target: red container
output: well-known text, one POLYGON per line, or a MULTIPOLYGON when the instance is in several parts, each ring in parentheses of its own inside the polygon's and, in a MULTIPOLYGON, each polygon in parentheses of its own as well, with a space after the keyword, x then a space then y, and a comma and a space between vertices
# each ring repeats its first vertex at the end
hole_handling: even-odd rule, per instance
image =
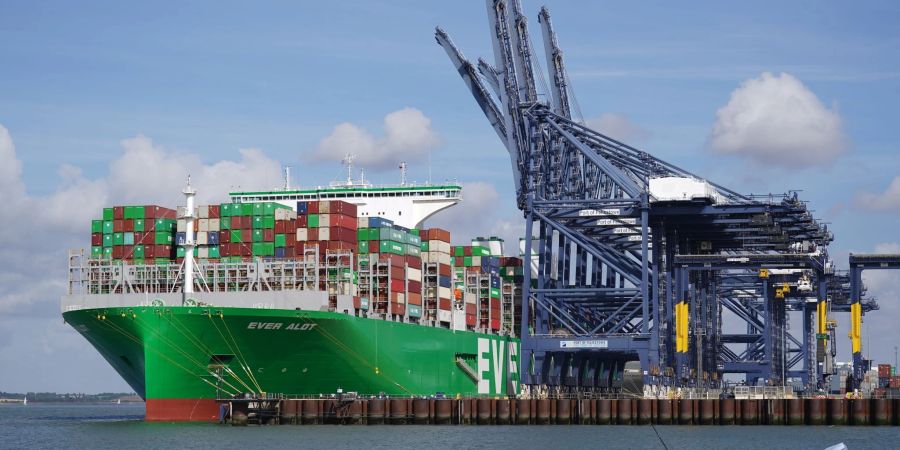
POLYGON ((296 228, 306 228, 308 224, 308 219, 306 215, 300 215, 296 220, 296 228))
POLYGON ((286 242, 286 246, 288 246, 292 247, 295 245, 296 241, 296 231, 286 234, 285 238, 286 242))
POLYGON ((434 240, 446 242, 451 242, 450 237, 450 232, 439 228, 432 228, 425 231, 425 240, 434 240))
MULTIPOLYGON (((171 258, 172 254, 172 250, 170 245, 153 245, 153 253, 155 258, 171 258)), ((145 251, 146 253, 146 248, 145 251)))
POLYGON ((231 256, 230 253, 230 246, 226 244, 220 244, 219 249, 219 251, 220 257, 224 257, 231 256))
POLYGON ((347 228, 339 227, 330 227, 329 229, 330 239, 333 240, 339 241, 356 243, 358 238, 356 231, 347 228))
POLYGON ((274 232, 277 234, 285 234, 286 225, 286 221, 282 220, 277 220, 275 221, 274 232))
POLYGON ((332 214, 330 224, 331 226, 343 228, 351 230, 356 231, 358 227, 358 222, 355 216, 338 215, 332 214))
POLYGON ((440 298, 439 299, 439 308, 440 310, 449 311, 451 310, 451 306, 452 304, 450 299, 440 298))
POLYGON ((251 229, 242 229, 241 232, 241 237, 242 243, 252 243, 252 234, 253 234, 251 229))
POLYGON ((103 233, 92 233, 91 238, 91 245, 94 246, 102 246, 103 237, 103 233))
POLYGON ((407 302, 408 304, 417 305, 421 305, 422 303, 422 298, 420 293, 411 292, 407 294, 407 302))
POLYGON ((391 303, 391 313, 397 315, 405 315, 405 306, 404 304, 396 303, 391 303))
POLYGON ((452 269, 450 265, 444 264, 438 264, 438 272, 440 276, 450 277, 451 275, 452 269))
POLYGON ((342 201, 331 201, 329 206, 331 214, 338 214, 351 217, 355 219, 358 215, 357 206, 354 204, 342 201))
POLYGON ((233 230, 237 230, 243 228, 242 225, 242 217, 240 216, 232 216, 230 222, 230 229, 233 230))
POLYGON ((112 258, 115 259, 122 259, 124 254, 124 251, 123 246, 113 246, 112 254, 112 258))
POLYGON ((113 223, 113 231, 118 233, 119 232, 124 232, 124 220, 114 220, 113 223))
POLYGON ((318 214, 319 212, 319 202, 315 201, 309 201, 311 202, 307 202, 308 208, 307 210, 307 214, 318 214))
POLYGON ((472 304, 465 304, 465 308, 467 316, 468 315, 475 315, 476 311, 476 305, 472 304))
POLYGON ((892 376, 889 383, 889 387, 894 388, 900 388, 900 376, 892 376))
POLYGON ((405 269, 402 267, 392 267, 394 266, 390 267, 390 277, 391 279, 402 280, 405 278, 405 269))
POLYGON ((124 207, 122 206, 117 206, 113 207, 113 219, 116 220, 123 220, 124 218, 124 207))
POLYGON ((220 218, 220 206, 218 205, 211 205, 207 208, 209 208, 208 213, 208 218, 214 219, 216 218, 220 218))
POLYGON ((229 247, 229 255, 232 256, 243 256, 242 249, 243 245, 239 243, 232 243, 228 245, 229 247))
POLYGON ((891 376, 891 365, 889 364, 880 364, 877 366, 878 376, 880 378, 887 378, 891 376))
POLYGON ((472 256, 472 247, 470 246, 464 246, 463 249, 464 256, 472 256))
POLYGON ((405 280, 399 279, 392 279, 390 282, 390 287, 392 292, 405 292, 406 288, 404 281, 405 280))
POLYGON ((414 268, 421 268, 422 266, 422 262, 420 257, 414 256, 406 256, 406 262, 409 267, 414 268))
POLYGON ((467 326, 475 326, 476 324, 476 316, 472 314, 467 314, 466 317, 466 322, 467 326))
POLYGON ((229 243, 230 243, 231 234, 231 230, 227 230, 218 232, 219 234, 219 240, 220 244, 229 243))
POLYGON ((390 261, 390 265, 394 267, 405 267, 405 257, 400 255, 390 254, 382 255, 382 261, 386 258, 390 261))
POLYGON ((500 328, 500 320, 498 319, 492 319, 490 322, 491 328, 494 330, 499 330, 500 328))
POLYGON ((307 241, 318 241, 318 228, 308 228, 307 231, 307 241))
POLYGON ((421 293, 421 282, 412 280, 408 280, 410 281, 407 281, 407 287, 409 292, 416 293, 421 293))
POLYGON ((125 219, 123 222, 123 231, 126 232, 133 232, 134 230, 134 223, 133 219, 125 219))
POLYGON ((156 219, 160 218, 171 219, 175 219, 176 211, 172 209, 158 206, 154 205, 144 205, 144 217, 147 219, 156 219))
POLYGON ((273 229, 264 229, 263 232, 263 241, 266 242, 274 242, 274 239, 275 233, 273 229))
POLYGON ((500 300, 495 298, 491 298, 490 301, 490 307, 499 311, 500 307, 500 300))

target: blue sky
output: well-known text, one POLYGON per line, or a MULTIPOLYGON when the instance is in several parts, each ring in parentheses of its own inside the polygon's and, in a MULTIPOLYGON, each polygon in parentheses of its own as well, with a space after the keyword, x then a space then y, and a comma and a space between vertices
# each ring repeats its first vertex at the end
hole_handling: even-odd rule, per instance
MULTIPOLYGON (((492 58, 483 2, 269 2, 251 5, 237 2, 157 2, 140 5, 118 2, 17 2, 0 5, 0 123, 12 137, 26 195, 48 209, 61 193, 107 192, 103 200, 140 199, 140 188, 129 198, 110 191, 120 170, 122 178, 135 179, 125 166, 111 164, 133 148, 155 148, 178 162, 183 154, 197 159, 183 167, 213 166, 222 160, 241 161, 241 148, 258 148, 268 159, 252 167, 270 175, 272 163, 291 164, 296 181, 304 185, 323 185, 343 172, 336 162, 321 159, 322 142, 340 123, 350 123, 381 141, 386 114, 413 107, 430 120, 432 179, 458 179, 472 187, 464 205, 436 220, 440 223, 465 222, 464 232, 514 235, 517 219, 507 155, 432 36, 435 25, 442 25, 469 59, 492 58), (149 141, 122 143, 139 135, 149 141)), ((900 198, 885 190, 900 171, 896 125, 900 116, 900 6, 895 2, 576 2, 548 1, 583 117, 589 120, 612 114, 639 130, 630 142, 678 165, 743 192, 764 193, 797 189, 838 235, 831 251, 843 265, 848 251, 871 251, 900 243, 900 198), (840 131, 847 141, 843 154, 827 163, 791 168, 714 152, 709 143, 717 112, 743 83, 765 73, 789 73, 840 119, 840 131), (863 192, 881 197, 877 208, 859 200, 863 192)), ((9 283, 45 283, 40 289, 0 288, 0 358, 18 358, 29 371, 0 368, 0 390, 102 390, 125 386, 86 343, 61 345, 55 342, 79 337, 58 324, 57 297, 61 287, 20 268, 0 267, 9 283), (53 372, 54 357, 87 382, 74 383, 53 372)), ((47 254, 47 263, 62 266, 61 246, 85 245, 86 235, 64 221, 84 217, 77 209, 60 211, 41 229, 60 242, 32 249, 47 254)), ((867 321, 888 340, 875 355, 887 359, 900 335, 891 325, 894 316, 882 314, 867 321)), ((874 281, 886 314, 900 293, 899 274, 874 281)), ((427 179, 427 162, 421 147, 410 170, 412 179, 427 179)), ((366 175, 378 183, 399 181, 397 170, 370 170, 366 175)), ((541 3, 522 1, 538 46, 536 15, 541 3)), ((19 255, 5 249, 4 260, 19 255)), ((147 179, 166 175, 147 171, 147 179)), ((76 207, 95 208, 91 201, 76 207)))

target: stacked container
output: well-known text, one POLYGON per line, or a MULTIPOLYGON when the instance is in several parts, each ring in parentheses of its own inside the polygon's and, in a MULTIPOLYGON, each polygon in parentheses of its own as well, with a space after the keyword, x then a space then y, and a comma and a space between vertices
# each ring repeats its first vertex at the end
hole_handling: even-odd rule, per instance
POLYGON ((406 316, 417 321, 422 315, 422 285, 423 281, 421 251, 422 241, 419 230, 409 229, 395 225, 389 220, 378 217, 357 218, 357 249, 360 259, 361 277, 366 277, 360 290, 362 299, 375 311, 400 316, 406 316))
POLYGON ((486 247, 475 245, 471 246, 457 246, 453 247, 456 281, 456 288, 462 291, 466 295, 461 295, 465 301, 466 323, 469 328, 495 331, 500 329, 502 316, 501 297, 500 260, 498 256, 491 256, 490 250, 486 247))
POLYGON ((424 294, 424 308, 428 319, 448 323, 452 322, 453 297, 451 289, 452 285, 452 262, 450 241, 451 237, 449 232, 442 229, 434 228, 422 230, 420 234, 422 238, 421 249, 422 253, 423 269, 425 273, 426 287, 424 294))
MULTIPOLYGON (((263 203, 227 203, 219 205, 218 239, 219 255, 223 261, 238 261, 252 257, 289 258, 294 256, 294 244, 297 214, 289 207, 275 202, 263 203)), ((197 244, 200 245, 199 223, 197 244)), ((195 224, 203 220, 195 220, 195 224)), ((213 211, 211 205, 208 210, 213 211)))
POLYGON ((304 202, 297 202, 297 224, 295 232, 295 253, 299 255, 306 249, 318 246, 320 258, 324 258, 328 253, 347 252, 355 252, 357 248, 357 210, 356 205, 342 201, 322 201, 304 202))
POLYGON ((173 241, 175 229, 175 210, 152 205, 143 206, 117 206, 103 209, 103 218, 91 222, 91 257, 97 259, 108 259, 116 261, 125 261, 137 264, 166 264, 172 261, 173 253, 173 241))

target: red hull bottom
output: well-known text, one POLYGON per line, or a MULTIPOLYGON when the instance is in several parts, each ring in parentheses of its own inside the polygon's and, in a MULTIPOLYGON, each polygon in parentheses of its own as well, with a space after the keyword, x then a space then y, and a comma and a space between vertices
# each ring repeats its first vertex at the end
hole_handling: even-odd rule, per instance
POLYGON ((219 405, 212 399, 146 399, 146 407, 145 420, 158 422, 162 421, 181 422, 214 422, 219 420, 219 405))

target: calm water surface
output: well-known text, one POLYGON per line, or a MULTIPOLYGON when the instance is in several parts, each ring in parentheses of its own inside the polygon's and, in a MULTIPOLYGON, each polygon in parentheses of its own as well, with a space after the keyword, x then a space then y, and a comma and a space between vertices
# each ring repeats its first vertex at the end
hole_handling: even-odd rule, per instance
POLYGON ((428 449, 437 448, 531 448, 554 449, 607 448, 640 449, 821 449, 842 441, 851 449, 900 449, 900 427, 862 427, 694 426, 656 426, 662 442, 650 426, 342 426, 335 425, 303 426, 232 427, 214 424, 143 423, 144 405, 63 405, 31 404, 27 406, 15 405, 0 405, 0 448, 89 448, 93 449, 152 448, 294 448, 298 447, 338 449, 346 448, 385 449, 408 448, 428 449))

